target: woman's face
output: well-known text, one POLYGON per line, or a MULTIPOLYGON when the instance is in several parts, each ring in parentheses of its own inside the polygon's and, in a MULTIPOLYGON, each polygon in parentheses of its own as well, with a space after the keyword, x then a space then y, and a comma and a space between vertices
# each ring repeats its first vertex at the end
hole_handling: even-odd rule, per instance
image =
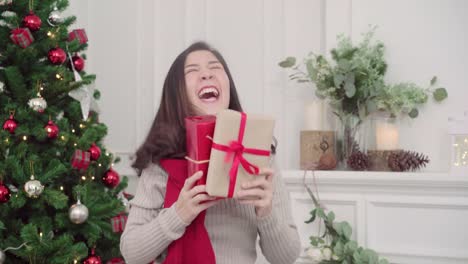
POLYGON ((185 81, 189 100, 194 106, 197 115, 201 115, 216 114, 220 111, 228 108, 230 100, 230 86, 229 79, 221 62, 209 51, 205 50, 193 51, 187 56, 184 67, 185 81))

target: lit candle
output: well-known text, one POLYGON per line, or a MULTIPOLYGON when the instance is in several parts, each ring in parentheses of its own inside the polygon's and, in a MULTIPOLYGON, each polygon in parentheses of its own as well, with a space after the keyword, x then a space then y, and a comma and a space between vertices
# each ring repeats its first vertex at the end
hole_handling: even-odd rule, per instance
POLYGON ((377 123, 376 126, 376 146, 377 150, 397 150, 398 148, 399 135, 397 126, 396 125, 392 123, 383 122, 381 123, 377 123))
POLYGON ((313 101, 305 105, 304 126, 304 130, 322 130, 323 112, 323 102, 320 100, 313 100, 313 101))

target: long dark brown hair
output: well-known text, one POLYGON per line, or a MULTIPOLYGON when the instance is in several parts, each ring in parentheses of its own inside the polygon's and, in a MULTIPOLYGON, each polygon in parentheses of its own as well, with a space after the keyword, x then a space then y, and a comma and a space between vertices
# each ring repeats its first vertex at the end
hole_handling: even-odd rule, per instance
POLYGON ((184 67, 187 56, 192 52, 203 50, 210 51, 219 61, 222 64, 229 79, 230 89, 230 98, 229 109, 238 111, 242 111, 242 109, 233 79, 228 67, 222 55, 216 50, 204 42, 195 42, 180 54, 179 54, 171 66, 167 74, 163 87, 162 96, 159 108, 146 139, 136 152, 134 161, 132 166, 140 176, 142 170, 148 166, 150 162, 157 163, 164 158, 180 158, 184 157, 186 152, 185 139, 185 131, 184 118, 195 114, 194 108, 189 101, 186 90, 184 67))

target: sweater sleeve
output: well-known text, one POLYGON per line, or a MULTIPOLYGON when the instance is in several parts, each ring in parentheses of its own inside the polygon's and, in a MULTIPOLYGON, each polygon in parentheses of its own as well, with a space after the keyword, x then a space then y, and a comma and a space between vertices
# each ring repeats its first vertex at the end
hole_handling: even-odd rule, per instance
POLYGON ((301 244, 298 232, 292 216, 289 194, 283 181, 279 170, 275 167, 274 184, 273 205, 271 214, 262 218, 258 218, 258 230, 260 238, 260 246, 265 257, 270 263, 274 264, 278 263, 283 264, 294 263, 299 256, 301 251, 301 244))
POLYGON ((162 209, 163 205, 167 179, 167 175, 158 165, 152 165, 143 171, 137 189, 134 199, 130 202, 131 207, 125 229, 121 237, 120 246, 121 252, 125 259, 126 263, 133 264, 146 264, 158 258, 167 248, 171 242, 181 237, 185 231, 187 224, 182 221, 178 215, 174 206, 162 209))

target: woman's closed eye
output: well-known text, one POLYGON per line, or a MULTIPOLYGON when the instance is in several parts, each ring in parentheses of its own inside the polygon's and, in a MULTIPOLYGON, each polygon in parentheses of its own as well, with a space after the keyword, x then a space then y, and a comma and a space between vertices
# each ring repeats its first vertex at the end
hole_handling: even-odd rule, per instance
POLYGON ((188 74, 193 72, 197 72, 199 70, 196 68, 189 68, 191 69, 187 69, 185 70, 185 74, 188 74))
POLYGON ((210 68, 211 70, 215 69, 216 70, 223 69, 222 66, 217 65, 215 66, 211 66, 210 68))

